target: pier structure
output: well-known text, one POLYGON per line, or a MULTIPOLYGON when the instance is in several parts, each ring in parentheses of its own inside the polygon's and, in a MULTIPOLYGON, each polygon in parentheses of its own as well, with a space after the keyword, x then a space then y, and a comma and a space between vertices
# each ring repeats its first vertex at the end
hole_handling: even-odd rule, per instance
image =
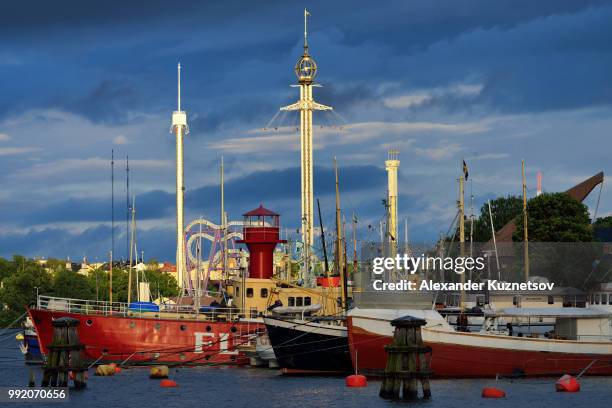
POLYGON ((310 56, 307 38, 307 18, 310 14, 305 8, 304 13, 304 39, 303 54, 298 60, 294 69, 300 90, 300 99, 296 103, 280 108, 283 111, 300 111, 301 176, 301 231, 303 247, 303 261, 302 278, 307 286, 312 286, 314 282, 314 272, 312 268, 312 249, 314 242, 314 204, 313 181, 313 111, 317 110, 321 111, 332 110, 332 107, 317 103, 313 98, 314 81, 317 71, 317 65, 314 59, 310 56))
POLYGON ((178 73, 178 103, 177 110, 172 113, 172 125, 171 132, 176 135, 176 246, 176 261, 177 277, 179 285, 182 291, 186 287, 185 282, 186 272, 185 242, 184 233, 184 169, 183 146, 183 137, 190 132, 187 123, 187 116, 186 112, 181 110, 181 66, 179 62, 177 69, 178 73))

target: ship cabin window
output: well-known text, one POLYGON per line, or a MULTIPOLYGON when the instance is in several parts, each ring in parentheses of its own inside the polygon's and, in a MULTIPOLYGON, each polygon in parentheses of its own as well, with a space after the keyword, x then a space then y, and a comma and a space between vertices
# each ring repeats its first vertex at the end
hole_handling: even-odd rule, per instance
POLYGON ((553 305, 554 303, 554 296, 548 296, 548 303, 549 305, 553 305))
POLYGON ((610 305, 612 305, 612 294, 609 294, 608 303, 610 305))
POLYGON ((595 294, 593 302, 595 304, 600 304, 600 294, 595 294))
POLYGON ((250 317, 252 318, 256 318, 258 313, 258 311, 256 307, 251 307, 250 310, 250 317))
POLYGON ((513 299, 513 305, 517 307, 520 307, 520 296, 514 296, 513 299))
POLYGON ((296 306, 303 306, 303 298, 301 297, 296 297, 296 306))
POLYGON ((476 299, 476 305, 479 307, 483 307, 485 303, 485 297, 483 296, 477 296, 476 299))
POLYGON ((304 306, 310 306, 311 304, 311 297, 305 297, 304 300, 304 306))
POLYGON ((253 288, 247 288, 246 291, 246 296, 250 298, 254 297, 253 296, 253 288))
POLYGON ((601 304, 604 305, 608 303, 608 294, 604 294, 600 295, 602 296, 601 304))
POLYGON ((288 300, 288 306, 295 306, 295 298, 293 297, 289 297, 288 300))
POLYGON ((236 287, 236 296, 238 297, 240 294, 240 287, 236 287))
POLYGON ((267 298, 268 296, 268 289, 266 288, 261 288, 260 293, 260 297, 263 298, 267 298))

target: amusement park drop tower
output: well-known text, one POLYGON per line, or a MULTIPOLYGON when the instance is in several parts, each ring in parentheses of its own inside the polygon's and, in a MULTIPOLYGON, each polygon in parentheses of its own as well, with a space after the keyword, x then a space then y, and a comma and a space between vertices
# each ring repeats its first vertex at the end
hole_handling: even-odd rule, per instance
POLYGON ((314 241, 314 221, 313 217, 314 211, 313 180, 313 149, 312 145, 313 135, 312 111, 317 110, 332 110, 332 108, 315 102, 312 95, 313 82, 317 72, 317 66, 314 60, 309 54, 307 39, 307 19, 309 12, 304 9, 304 52, 295 65, 295 71, 300 89, 300 100, 293 104, 281 108, 282 111, 300 111, 301 170, 301 231, 302 235, 304 267, 302 273, 307 285, 313 283, 314 276, 311 269, 312 257, 312 248, 314 241))

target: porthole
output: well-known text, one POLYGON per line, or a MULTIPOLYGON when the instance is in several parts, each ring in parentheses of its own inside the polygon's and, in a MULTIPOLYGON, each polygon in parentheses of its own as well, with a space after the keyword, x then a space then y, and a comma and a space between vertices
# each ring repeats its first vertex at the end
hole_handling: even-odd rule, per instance
POLYGON ((237 329, 235 326, 232 326, 230 330, 232 333, 236 333, 237 329))
POLYGON ((180 353, 179 357, 181 361, 182 360, 185 360, 186 358, 185 354, 184 353, 180 353))
POLYGON ((180 329, 181 331, 185 331, 187 329, 186 325, 180 325, 180 329))
POLYGON ((206 331, 209 332, 212 330, 211 326, 206 326, 206 331))
POLYGON ((230 355, 230 360, 232 361, 236 361, 236 356, 232 355, 231 357, 230 355))
POLYGON ((161 326, 160 327, 160 323, 156 323, 154 327, 156 330, 159 330, 161 326))
POLYGON ((92 326, 93 322, 91 319, 87 319, 85 323, 86 323, 87 326, 92 326))
POLYGON ((205 360, 209 360, 210 359, 210 355, 206 355, 205 358, 205 360))
POLYGON ((132 320, 129 324, 129 326, 132 330, 133 329, 136 327, 136 323, 133 321, 132 320))

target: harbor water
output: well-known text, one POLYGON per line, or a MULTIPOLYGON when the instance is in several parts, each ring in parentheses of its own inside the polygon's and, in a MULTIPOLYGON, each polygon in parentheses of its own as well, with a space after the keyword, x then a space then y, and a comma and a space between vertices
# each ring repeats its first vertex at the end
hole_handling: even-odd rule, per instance
MULTIPOLYGON (((124 369, 121 373, 111 377, 96 377, 91 369, 87 388, 80 391, 70 390, 70 403, 15 402, 2 404, 7 407, 14 406, 56 407, 61 406, 113 407, 180 408, 195 407, 263 407, 267 408, 284 407, 397 407, 398 403, 382 400, 378 395, 381 382, 370 380, 367 388, 346 388, 343 377, 298 377, 284 376, 277 370, 259 368, 227 367, 204 367, 172 369, 170 375, 178 384, 178 388, 161 388, 158 380, 148 379, 149 370, 145 368, 124 369)), ((612 400, 612 377, 583 377, 581 381, 582 391, 571 394, 555 392, 554 385, 556 378, 501 380, 496 385, 506 391, 507 397, 503 399, 489 400, 481 398, 482 387, 495 385, 495 379, 459 380, 432 380, 432 399, 418 404, 429 407, 575 407, 609 407, 612 400)), ((37 366, 25 366, 23 357, 14 339, 15 331, 4 331, 0 336, 0 387, 26 388, 31 368, 35 373, 38 386, 42 377, 42 369, 37 366)))

